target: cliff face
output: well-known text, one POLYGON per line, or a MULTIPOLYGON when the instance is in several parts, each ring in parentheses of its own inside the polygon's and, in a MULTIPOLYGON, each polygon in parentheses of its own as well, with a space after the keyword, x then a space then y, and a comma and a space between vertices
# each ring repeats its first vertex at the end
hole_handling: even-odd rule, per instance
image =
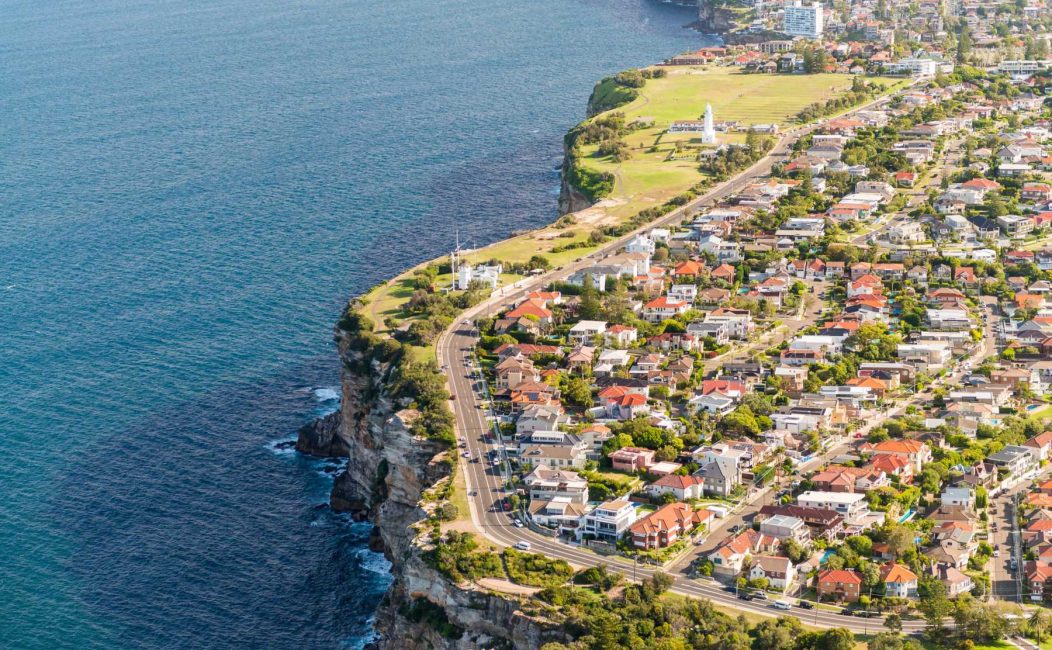
POLYGON ((558 201, 558 211, 560 216, 589 208, 592 204, 588 198, 569 182, 567 173, 569 161, 568 155, 564 155, 563 170, 562 168, 560 191, 558 201))
POLYGON ((561 638, 561 633, 521 613, 519 601, 455 585, 425 563, 414 526, 427 517, 420 503, 425 491, 450 473, 449 453, 441 444, 414 436, 410 427, 419 413, 392 399, 387 388, 390 370, 387 364, 367 360, 362 353, 349 348, 346 335, 338 335, 340 355, 343 362, 341 409, 301 429, 296 449, 312 455, 348 457, 347 469, 336 478, 331 497, 332 508, 374 522, 372 546, 390 559, 395 580, 377 613, 377 628, 382 637, 377 646, 385 650, 504 648, 537 648, 548 640, 561 638), (425 617, 411 616, 411 609, 423 599, 441 610, 451 626, 441 630, 425 617))
POLYGON ((707 34, 723 34, 731 30, 734 26, 733 13, 725 9, 717 4, 716 0, 698 0, 698 20, 695 27, 700 31, 707 34))

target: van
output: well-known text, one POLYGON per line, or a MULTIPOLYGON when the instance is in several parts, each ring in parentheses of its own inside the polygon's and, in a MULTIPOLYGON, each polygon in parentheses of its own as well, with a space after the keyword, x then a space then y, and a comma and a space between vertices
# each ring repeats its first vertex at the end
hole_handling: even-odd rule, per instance
POLYGON ((520 541, 515 544, 515 549, 522 551, 529 551, 531 548, 531 543, 524 541, 520 541))
POLYGON ((790 610, 792 605, 789 601, 785 600, 778 600, 773 603, 774 607, 781 610, 790 610))

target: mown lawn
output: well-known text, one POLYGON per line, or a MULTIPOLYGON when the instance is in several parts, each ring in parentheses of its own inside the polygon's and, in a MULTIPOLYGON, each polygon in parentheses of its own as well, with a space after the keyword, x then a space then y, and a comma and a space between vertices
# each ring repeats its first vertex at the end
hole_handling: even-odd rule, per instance
MULTIPOLYGON (((800 111, 811 104, 836 97, 850 89, 854 76, 843 74, 792 75, 743 74, 736 68, 716 67, 668 68, 668 77, 648 80, 634 101, 615 110, 625 114, 626 122, 654 122, 651 127, 634 131, 624 138, 631 152, 630 159, 617 163, 608 158, 595 157, 596 145, 582 148, 586 168, 612 173, 616 178, 614 189, 610 196, 609 214, 617 218, 625 217, 682 193, 705 177, 698 169, 697 152, 701 147, 700 134, 666 133, 672 121, 702 119, 706 104, 711 104, 716 121, 733 121, 745 126, 773 123, 783 127, 791 123, 800 111)), ((743 133, 720 134, 720 143, 741 143, 745 137, 743 133)), ((869 79, 889 86, 901 84, 901 79, 869 79)))

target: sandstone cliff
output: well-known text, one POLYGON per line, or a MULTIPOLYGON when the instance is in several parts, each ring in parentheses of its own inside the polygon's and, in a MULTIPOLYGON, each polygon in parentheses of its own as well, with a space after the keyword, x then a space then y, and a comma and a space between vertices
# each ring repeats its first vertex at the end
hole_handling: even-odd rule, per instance
POLYGON ((394 582, 377 613, 378 647, 385 650, 504 648, 531 649, 563 636, 557 628, 524 614, 520 601, 481 590, 456 586, 425 562, 418 540, 417 527, 428 516, 421 504, 425 491, 449 475, 453 464, 445 445, 413 435, 412 424, 421 415, 390 395, 390 364, 374 360, 351 344, 347 332, 336 332, 343 367, 340 410, 301 429, 296 449, 312 455, 348 457, 347 469, 336 478, 331 497, 332 508, 375 523, 372 546, 383 551, 391 562, 394 582))
POLYGON ((571 213, 591 207, 592 203, 583 193, 569 182, 567 170, 568 172, 569 159, 567 154, 564 158, 558 202, 558 212, 560 216, 571 213))

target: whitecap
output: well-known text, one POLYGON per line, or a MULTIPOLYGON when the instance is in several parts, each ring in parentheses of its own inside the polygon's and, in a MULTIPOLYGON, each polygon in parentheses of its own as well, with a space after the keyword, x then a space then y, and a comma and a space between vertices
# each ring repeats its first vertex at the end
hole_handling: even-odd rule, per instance
POLYGON ((276 454, 282 456, 290 456, 298 454, 294 446, 297 440, 297 435, 291 435, 282 438, 270 441, 265 445, 267 449, 276 454))
POLYGON ((315 397, 319 402, 327 402, 338 401, 340 397, 338 387, 324 387, 322 388, 316 388, 312 391, 315 397))

